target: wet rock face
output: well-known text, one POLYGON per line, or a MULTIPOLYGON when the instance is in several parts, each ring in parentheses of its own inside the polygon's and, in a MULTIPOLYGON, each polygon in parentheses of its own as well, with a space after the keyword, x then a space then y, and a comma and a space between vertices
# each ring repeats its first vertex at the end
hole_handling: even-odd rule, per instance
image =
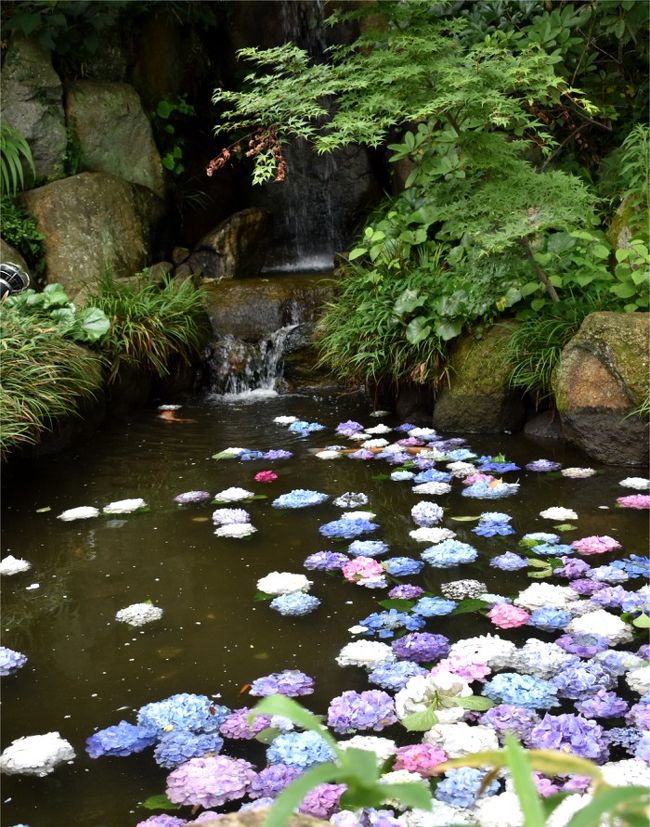
POLYGON ((214 280, 258 277, 264 263, 271 235, 272 221, 270 213, 258 209, 250 208, 236 213, 220 223, 200 240, 185 263, 193 272, 198 273, 206 280, 214 280))
POLYGON ((566 436, 592 457, 606 463, 633 466, 646 465, 648 460, 648 419, 634 413, 647 397, 650 382, 649 359, 650 314, 599 312, 587 317, 578 332, 564 349, 554 380, 556 403, 566 436))

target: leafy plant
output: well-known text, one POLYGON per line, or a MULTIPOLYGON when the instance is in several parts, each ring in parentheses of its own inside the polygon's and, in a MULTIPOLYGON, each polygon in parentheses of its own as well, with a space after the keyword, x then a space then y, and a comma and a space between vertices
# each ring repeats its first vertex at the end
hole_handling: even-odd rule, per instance
POLYGON ((176 357, 188 363, 201 351, 207 331, 202 292, 189 281, 166 280, 161 286, 154 282, 145 270, 134 283, 123 283, 107 275, 100 282, 97 294, 89 297, 89 306, 101 309, 111 321, 110 329, 101 344, 110 364, 109 382, 115 381, 122 364, 138 365, 160 376, 168 375, 170 361, 176 357))
POLYGON ((4 196, 13 196, 24 187, 24 172, 23 165, 27 166, 35 177, 35 169, 31 150, 25 137, 8 123, 4 120, 0 125, 0 193, 4 196))
POLYGON ((37 275, 43 272, 45 267, 42 241, 43 237, 38 228, 35 220, 26 210, 17 204, 13 198, 5 197, 0 200, 0 208, 2 223, 2 238, 20 252, 33 274, 37 275))
POLYGON ((164 167, 174 176, 179 176, 186 170, 183 162, 184 146, 184 140, 179 133, 179 127, 178 122, 179 116, 195 116, 195 110, 193 106, 187 103, 185 96, 174 98, 163 98, 151 114, 152 123, 159 147, 162 154, 161 160, 164 167))

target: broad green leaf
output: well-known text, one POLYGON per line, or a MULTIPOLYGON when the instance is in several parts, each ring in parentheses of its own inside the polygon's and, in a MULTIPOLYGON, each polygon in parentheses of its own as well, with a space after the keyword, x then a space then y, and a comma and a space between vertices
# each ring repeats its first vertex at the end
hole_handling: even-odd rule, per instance
POLYGON ((302 801, 309 791, 321 783, 343 780, 344 774, 335 764, 328 762, 313 767, 282 790, 276 799, 264 822, 264 827, 285 827, 293 811, 302 801))
POLYGON ((348 260, 352 261, 359 258, 367 253, 367 249, 362 247, 358 247, 351 250, 348 256, 348 260))
POLYGON ((577 526, 567 523, 557 525, 553 526, 557 531, 564 532, 572 531, 577 529, 577 526))
POLYGON ((459 321, 437 321, 435 324, 435 331, 445 342, 458 336, 462 329, 462 323, 459 321))
POLYGON ((267 727, 255 735, 255 740, 259 742, 267 745, 271 743, 280 734, 280 730, 273 727, 267 727))
POLYGON ((385 609, 395 609, 399 611, 409 611, 415 605, 415 601, 406 599, 394 598, 390 598, 378 602, 378 605, 385 609))
POLYGON ((306 730, 310 730, 320 735, 336 753, 340 753, 337 743, 331 735, 323 726, 319 718, 290 698, 280 695, 271 695, 264 698, 253 708, 252 712, 256 714, 280 715, 289 719, 306 730))
POLYGON ((610 251, 607 247, 601 244, 596 244, 591 247, 590 252, 597 258, 601 259, 605 259, 609 257, 610 251))
POLYGON ((431 329, 426 318, 422 316, 418 316, 410 322, 406 329, 406 338, 409 343, 413 345, 417 345, 431 334, 431 329))
POLYGON ((264 601, 268 601, 272 600, 275 596, 259 591, 257 591, 254 596, 254 601, 259 602, 264 601))
POLYGON ((84 309, 77 314, 77 321, 83 331, 83 340, 90 342, 95 342, 102 338, 108 332, 111 322, 102 309, 95 307, 89 307, 84 309))
POLYGON ((481 610, 490 608, 490 604, 477 598, 468 598, 458 602, 457 607, 449 614, 456 615, 480 611, 481 610))
POLYGON ((355 810, 369 807, 378 808, 384 801, 385 792, 383 788, 385 785, 377 783, 369 787, 363 786, 349 786, 341 797, 340 802, 341 807, 347 810, 355 810))
POLYGON ((423 783, 412 782, 410 783, 382 784, 385 799, 396 799, 401 803, 410 807, 430 811, 432 808, 432 797, 429 788, 423 783))
POLYGON ((140 806, 146 809, 151 810, 159 809, 160 810, 176 810, 180 808, 169 800, 165 793, 149 796, 145 801, 141 802, 140 806))
POLYGON ((354 748, 350 748, 343 751, 340 762, 350 776, 356 776, 360 785, 367 785, 376 781, 379 777, 380 770, 376 753, 365 750, 354 748))
POLYGON ((458 706, 468 710, 483 711, 490 709, 494 706, 494 702, 485 697, 472 695, 472 696, 444 699, 449 702, 454 706, 458 706))
POLYGON ((518 743, 511 733, 507 732, 505 736, 505 744, 504 751, 512 780, 524 818, 525 827, 545 827, 545 816, 540 797, 533 780, 530 765, 525 751, 518 743))
POLYGON ((643 629, 650 629, 650 616, 644 613, 643 613, 633 620, 632 621, 632 625, 638 628, 643 629))
POLYGON ((422 305, 426 298, 417 291, 418 290, 406 289, 400 295, 395 302, 393 310, 396 315, 400 317, 411 312, 422 305))
POLYGON ((480 520, 480 516, 453 516, 449 519, 459 522, 472 522, 480 520))
MULTIPOLYGON (((597 792, 590 803, 575 814, 568 823, 566 827, 596 827, 600 824, 602 816, 606 814, 615 814, 623 804, 641 810, 648 806, 649 796, 647 787, 631 786, 629 787, 610 787, 597 792)), ((625 817, 620 820, 625 824, 625 817)))
POLYGON ((426 731, 432 728, 438 721, 437 715, 433 706, 432 706, 421 712, 412 713, 400 721, 407 731, 426 731))

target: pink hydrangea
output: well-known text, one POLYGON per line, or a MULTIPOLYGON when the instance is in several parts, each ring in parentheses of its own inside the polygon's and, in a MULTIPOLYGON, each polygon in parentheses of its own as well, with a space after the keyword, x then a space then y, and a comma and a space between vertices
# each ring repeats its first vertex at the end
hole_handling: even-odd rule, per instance
POLYGON ((595 535, 577 540, 571 543, 572 549, 578 553, 584 555, 591 555, 609 552, 621 548, 621 544, 613 538, 606 535, 599 536, 595 535))
POLYGON ((173 770, 167 778, 167 797, 175 804, 198 806, 208 808, 222 805, 229 801, 243 798, 256 775, 251 764, 245 760, 218 755, 191 759, 173 770))
POLYGON ((277 474, 271 470, 264 470, 255 474, 254 478, 255 482, 268 483, 272 482, 277 479, 277 474))
POLYGON ((471 485, 482 482, 488 483, 493 482, 496 478, 491 475, 478 472, 465 477, 462 481, 464 485, 471 485))
POLYGON ((619 507, 638 509, 650 509, 650 495, 644 494, 636 494, 634 495, 630 495, 617 498, 616 503, 619 507))
POLYGON ((393 770, 407 770, 425 776, 430 776, 436 774, 436 767, 447 759, 446 753, 437 747, 427 744, 414 744, 398 748, 396 755, 393 770))
POLYGON ((447 658, 442 660, 431 669, 431 674, 435 675, 441 670, 450 672, 462 678, 468 682, 476 681, 484 681, 487 676, 491 673, 491 669, 488 665, 481 661, 457 655, 451 655, 447 658))
POLYGON ((507 603, 501 603, 494 606, 487 614, 493 624, 498 627, 503 629, 512 628, 516 628, 527 623, 530 616, 528 612, 520 608, 507 603))
POLYGON ((380 577, 385 572, 382 566, 376 559, 360 556, 343 565, 342 572, 345 579, 351 582, 357 582, 360 580, 370 579, 380 577))

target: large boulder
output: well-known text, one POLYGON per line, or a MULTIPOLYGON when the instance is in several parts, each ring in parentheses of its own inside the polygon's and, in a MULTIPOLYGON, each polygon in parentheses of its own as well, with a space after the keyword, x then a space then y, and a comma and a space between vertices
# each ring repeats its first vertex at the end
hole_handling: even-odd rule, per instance
POLYGON ((433 426, 440 430, 479 433, 497 433, 515 431, 521 426, 524 416, 524 407, 520 396, 509 389, 510 366, 505 354, 505 345, 512 332, 512 325, 500 324, 490 327, 479 340, 470 335, 463 335, 455 346, 450 362, 450 385, 442 390, 435 404, 433 416, 433 426))
POLYGON ((117 278, 129 277, 146 266, 156 226, 163 213, 163 203, 149 190, 127 182, 113 175, 85 172, 21 194, 20 201, 34 217, 44 238, 47 282, 60 282, 69 296, 79 303, 86 292, 94 288, 103 274, 108 272, 117 278))
POLYGON ((598 312, 588 316, 577 333, 564 348, 554 379, 555 400, 566 436, 593 458, 609 464, 631 466, 648 465, 648 419, 635 413, 647 399, 650 385, 649 358, 650 313, 628 313, 598 312))
POLYGON ((198 242, 191 255, 185 263, 195 272, 201 273, 204 279, 213 280, 253 277, 258 276, 264 263, 271 235, 272 219, 270 213, 254 208, 250 208, 238 212, 221 222, 198 242))
POLYGON ((135 89, 128 84, 96 81, 78 81, 71 84, 66 94, 66 113, 79 147, 81 170, 103 171, 148 188, 162 198, 165 192, 163 169, 159 153, 153 138, 151 126, 135 89))
POLYGON ((10 42, 3 63, 0 84, 0 118, 25 136, 31 148, 37 178, 56 179, 64 174, 63 159, 67 142, 63 101, 62 82, 53 67, 50 53, 37 42, 21 37, 14 37, 10 42))

